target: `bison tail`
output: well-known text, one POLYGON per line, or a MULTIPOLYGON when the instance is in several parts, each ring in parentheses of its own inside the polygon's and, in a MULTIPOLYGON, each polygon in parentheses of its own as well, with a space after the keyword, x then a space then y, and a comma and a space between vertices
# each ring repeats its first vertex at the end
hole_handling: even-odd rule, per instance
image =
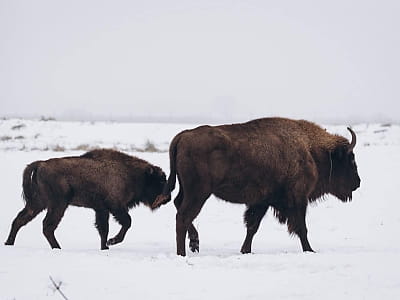
POLYGON ((170 174, 168 178, 167 182, 164 188, 163 194, 168 195, 170 195, 173 190, 175 189, 176 183, 176 174, 177 176, 176 164, 177 148, 179 140, 179 136, 175 137, 171 144, 169 152, 170 164, 170 174))
POLYGON ((25 169, 23 173, 23 198, 27 205, 32 204, 35 190, 37 185, 36 177, 37 169, 39 165, 40 161, 36 161, 28 165, 25 169))
POLYGON ((158 207, 169 202, 171 199, 171 192, 175 189, 176 183, 177 170, 176 169, 176 164, 177 148, 180 137, 179 133, 172 141, 170 145, 169 151, 170 165, 170 174, 164 186, 162 194, 158 196, 152 206, 153 209, 158 207))

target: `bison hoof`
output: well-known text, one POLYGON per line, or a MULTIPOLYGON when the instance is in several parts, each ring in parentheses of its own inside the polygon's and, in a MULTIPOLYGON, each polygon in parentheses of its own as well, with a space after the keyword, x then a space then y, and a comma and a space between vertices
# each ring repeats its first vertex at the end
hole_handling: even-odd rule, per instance
POLYGON ((110 248, 107 246, 103 246, 102 245, 101 250, 107 250, 110 248))
POLYGON ((192 239, 189 243, 190 250, 193 252, 199 252, 199 241, 197 240, 192 241, 192 239))
POLYGON ((120 240, 119 242, 116 238, 112 238, 108 240, 106 244, 107 244, 107 246, 115 245, 116 244, 120 242, 120 240))
POLYGON ((311 249, 307 249, 303 250, 303 252, 307 252, 316 253, 313 249, 309 248, 311 249))
POLYGON ((14 245, 14 242, 7 241, 3 244, 11 246, 14 245))

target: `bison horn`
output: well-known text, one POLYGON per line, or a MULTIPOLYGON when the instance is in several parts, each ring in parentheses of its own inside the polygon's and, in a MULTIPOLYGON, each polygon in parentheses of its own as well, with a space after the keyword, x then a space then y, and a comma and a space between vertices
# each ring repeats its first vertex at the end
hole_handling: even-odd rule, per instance
POLYGON ((351 134, 352 138, 351 142, 349 146, 348 152, 351 152, 354 148, 356 144, 356 135, 353 130, 349 127, 347 127, 347 128, 351 134))

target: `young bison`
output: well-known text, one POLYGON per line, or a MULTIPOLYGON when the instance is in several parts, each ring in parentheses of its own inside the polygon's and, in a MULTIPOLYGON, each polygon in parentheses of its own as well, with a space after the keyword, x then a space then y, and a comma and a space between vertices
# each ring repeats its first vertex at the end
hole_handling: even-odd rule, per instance
POLYGON ((131 218, 128 213, 129 209, 141 203, 151 207, 157 196, 161 193, 166 180, 164 172, 158 167, 138 158, 127 155, 117 151, 103 149, 88 152, 81 156, 50 159, 46 161, 37 161, 28 165, 23 172, 23 197, 26 203, 24 209, 20 211, 14 220, 7 240, 5 245, 13 245, 19 229, 30 221, 43 210, 47 208, 47 213, 43 221, 43 233, 52 248, 61 248, 55 237, 54 232, 62 218, 68 205, 80 206, 94 209, 96 213, 96 224, 101 240, 101 249, 108 249, 108 246, 122 242, 128 229, 131 225, 131 218), (107 241, 109 226, 108 221, 110 212, 122 226, 118 234, 107 241))

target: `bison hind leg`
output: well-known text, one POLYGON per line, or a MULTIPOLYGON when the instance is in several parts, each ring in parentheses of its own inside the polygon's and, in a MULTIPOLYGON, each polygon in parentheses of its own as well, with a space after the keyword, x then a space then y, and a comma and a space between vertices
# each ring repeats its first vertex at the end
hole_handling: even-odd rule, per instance
MULTIPOLYGON (((199 252, 199 236, 198 232, 193 224, 194 223, 191 223, 188 228, 189 246, 190 250, 193 252, 199 252)), ((178 194, 174 200, 174 204, 178 211, 183 199, 183 192, 181 188, 178 193, 178 194)))
MULTIPOLYGON (((182 256, 186 256, 185 246, 185 242, 186 234, 189 230, 190 227, 192 231, 194 227, 192 224, 193 220, 196 218, 205 202, 210 194, 200 193, 190 198, 185 196, 184 202, 181 205, 177 211, 176 218, 176 234, 177 250, 177 254, 182 256)), ((192 249, 196 249, 195 239, 192 245, 195 247, 192 249)))
POLYGON ((17 215, 15 219, 13 220, 10 232, 6 242, 5 241, 5 245, 14 245, 15 240, 18 232, 20 228, 28 223, 39 214, 42 210, 43 209, 36 209, 34 210, 27 207, 26 207, 20 211, 17 215))
POLYGON ((43 221, 43 233, 48 241, 52 249, 56 248, 60 249, 61 248, 54 235, 54 232, 61 220, 67 207, 67 206, 64 202, 63 204, 59 204, 58 206, 50 208, 48 208, 47 213, 43 221))
POLYGON ((193 223, 189 225, 188 229, 189 243, 189 247, 192 252, 199 252, 199 236, 197 231, 193 224, 193 223))

